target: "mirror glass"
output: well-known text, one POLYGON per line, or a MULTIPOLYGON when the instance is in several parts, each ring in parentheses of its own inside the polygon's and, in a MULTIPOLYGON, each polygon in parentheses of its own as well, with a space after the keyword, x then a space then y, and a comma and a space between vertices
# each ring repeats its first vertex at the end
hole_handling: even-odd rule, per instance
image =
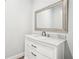
POLYGON ((62 32, 66 32, 67 30, 67 17, 66 19, 67 14, 66 11, 68 11, 64 9, 67 9, 64 7, 68 7, 62 3, 65 3, 63 1, 59 1, 55 3, 46 7, 36 11, 35 14, 35 29, 38 30, 45 31, 49 31, 62 32))
POLYGON ((37 15, 37 28, 60 28, 61 30, 62 26, 62 4, 58 4, 57 6, 53 6, 45 10, 40 11, 37 15))

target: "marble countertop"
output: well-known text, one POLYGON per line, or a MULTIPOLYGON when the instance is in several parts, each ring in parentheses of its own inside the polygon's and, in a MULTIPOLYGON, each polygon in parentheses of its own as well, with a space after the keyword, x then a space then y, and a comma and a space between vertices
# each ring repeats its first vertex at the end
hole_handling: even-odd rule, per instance
POLYGON ((30 35, 25 35, 25 37, 28 37, 34 39, 32 40, 36 40, 50 44, 52 44, 58 46, 60 44, 65 42, 66 40, 65 39, 61 39, 55 38, 47 37, 36 35, 32 35, 34 34, 30 35))

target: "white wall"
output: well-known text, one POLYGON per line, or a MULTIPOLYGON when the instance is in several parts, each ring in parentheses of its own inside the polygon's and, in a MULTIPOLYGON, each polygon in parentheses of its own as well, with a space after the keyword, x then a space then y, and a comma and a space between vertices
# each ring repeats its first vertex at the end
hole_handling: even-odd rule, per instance
MULTIPOLYGON (((32 5, 32 0, 6 0, 6 13, 5 28, 6 26, 5 31, 6 29, 5 38, 6 38, 5 41, 6 58, 24 51, 24 34, 27 33, 32 33, 32 25, 33 25, 33 31, 34 33, 37 31, 34 31, 34 24, 33 24, 32 23, 32 20, 34 20, 34 14, 33 15, 32 12, 32 6, 33 8, 33 13, 34 13, 34 11, 42 8, 48 5, 53 3, 54 2, 58 0, 33 0, 33 4, 35 5, 32 5)), ((73 27, 73 20, 72 22, 73 19, 72 8, 73 10, 72 6, 73 8, 72 4, 72 0, 69 0, 69 20, 68 18, 69 22, 68 20, 69 24, 69 29, 68 27, 69 30, 67 34, 62 34, 64 35, 68 36, 67 37, 66 41, 67 40, 65 47, 65 59, 72 59, 73 51, 73 36, 72 38, 73 34, 73 29, 72 31, 73 27)), ((62 33, 53 33, 53 32, 51 33, 57 35, 60 34, 62 33)), ((39 33, 38 30, 37 33, 39 33)), ((34 23, 34 21, 33 22, 34 23)))
POLYGON ((5 22, 5 33, 6 31, 5 35, 5 39, 6 37, 5 42, 5 48, 6 52, 5 55, 6 53, 6 58, 10 57, 11 56, 15 55, 24 51, 24 34, 27 33, 31 33, 32 31, 32 18, 31 20, 32 16, 32 12, 31 3, 32 5, 31 0, 6 0, 6 14, 5 19, 6 17, 5 22))
MULTIPOLYGON (((48 34, 54 34, 56 36, 60 34, 60 35, 66 35, 66 40, 67 40, 66 44, 65 44, 65 59, 72 59, 72 55, 73 55, 73 8, 72 8, 73 7, 73 1, 72 0, 68 0, 69 1, 69 14, 68 14, 69 16, 68 16, 69 18, 68 18, 68 33, 63 33, 63 34, 62 33, 54 33, 53 32, 48 34)), ((33 1, 33 20, 34 20, 34 12, 37 10, 38 10, 48 5, 53 4, 55 2, 59 0, 35 0, 33 1)), ((33 33, 40 33, 41 31, 36 31, 34 30, 34 24, 33 24, 33 33)), ((34 23, 34 22, 33 22, 34 23)))

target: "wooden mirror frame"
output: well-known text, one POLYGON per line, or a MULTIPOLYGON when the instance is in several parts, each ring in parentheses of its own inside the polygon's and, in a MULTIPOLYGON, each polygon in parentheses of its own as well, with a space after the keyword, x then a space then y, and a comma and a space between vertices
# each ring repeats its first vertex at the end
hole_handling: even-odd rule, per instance
POLYGON ((57 32, 65 33, 63 32, 67 33, 68 31, 68 0, 61 0, 53 4, 39 10, 35 11, 35 30, 42 31, 57 32), (54 28, 37 28, 37 22, 36 24, 37 20, 37 13, 38 13, 47 9, 51 7, 49 6, 55 6, 59 3, 62 2, 62 12, 63 12, 62 16, 63 14, 62 23, 63 21, 62 25, 63 23, 63 28, 62 29, 54 28))

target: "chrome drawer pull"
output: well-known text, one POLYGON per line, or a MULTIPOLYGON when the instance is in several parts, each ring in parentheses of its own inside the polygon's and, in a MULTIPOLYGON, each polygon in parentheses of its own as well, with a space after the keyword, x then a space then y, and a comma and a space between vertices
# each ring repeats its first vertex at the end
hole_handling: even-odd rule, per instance
POLYGON ((32 55, 37 56, 37 55, 32 52, 31 51, 32 55))
POLYGON ((38 48, 36 46, 32 44, 31 46, 35 48, 38 48))

